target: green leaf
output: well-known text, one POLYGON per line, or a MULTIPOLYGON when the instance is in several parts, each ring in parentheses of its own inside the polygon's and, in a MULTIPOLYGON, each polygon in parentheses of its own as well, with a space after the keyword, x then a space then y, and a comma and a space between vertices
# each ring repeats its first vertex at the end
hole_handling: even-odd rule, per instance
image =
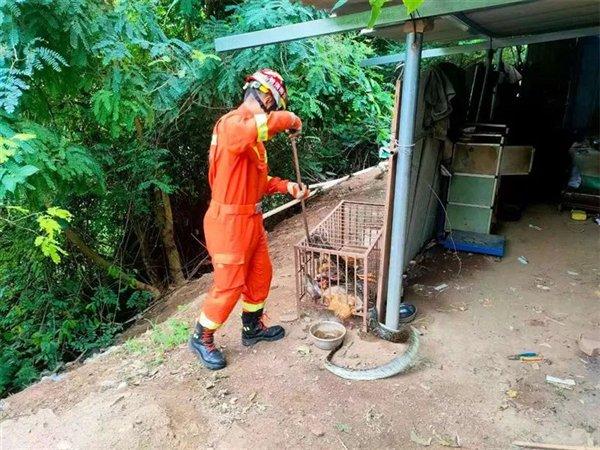
POLYGON ((407 13, 410 14, 417 10, 422 4, 425 0, 403 0, 403 2, 407 10, 407 13))
POLYGON ((25 214, 29 213, 29 210, 20 206, 12 205, 7 205, 3 207, 8 210, 12 210, 25 214))
POLYGON ((69 211, 56 207, 51 207, 47 209, 47 213, 52 216, 56 217, 70 221, 72 217, 72 215, 69 211))
POLYGON ((369 4, 371 5, 371 13, 368 24, 367 23, 367 28, 373 28, 378 18, 385 3, 386 3, 390 0, 369 0, 369 4))
POLYGON ((1 180, 4 187, 6 191, 13 193, 15 191, 17 184, 21 181, 14 176, 15 175, 9 174, 4 175, 1 180))
POLYGON ((347 0, 338 0, 334 5, 331 10, 331 12, 333 12, 341 7, 347 3, 347 0))
POLYGON ((17 133, 12 137, 15 139, 21 141, 26 141, 31 140, 36 138, 36 135, 31 133, 17 133))
POLYGON ((49 236, 53 237, 55 232, 60 231, 61 227, 59 223, 54 219, 48 216, 43 215, 37 218, 37 220, 40 230, 47 234, 49 236))
POLYGON ((14 174, 24 179, 34 174, 40 170, 35 166, 31 165, 27 165, 19 167, 19 169, 14 172, 14 174))
POLYGON ((338 431, 346 433, 350 433, 351 429, 352 429, 350 425, 346 423, 336 423, 335 426, 338 431))

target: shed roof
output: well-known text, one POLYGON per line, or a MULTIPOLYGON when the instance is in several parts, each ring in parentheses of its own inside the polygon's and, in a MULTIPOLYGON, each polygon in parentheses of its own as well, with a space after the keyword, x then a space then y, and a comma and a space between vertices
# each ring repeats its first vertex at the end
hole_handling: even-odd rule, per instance
MULTIPOLYGON (((434 19, 434 29, 423 34, 426 41, 444 44, 475 38, 501 38, 559 32, 585 28, 596 27, 600 24, 600 5, 598 0, 426 0, 416 12, 415 17, 428 17, 434 19)), ((232 50, 356 30, 366 27, 370 8, 368 0, 349 0, 329 18, 219 38, 214 41, 217 51, 232 50)), ((374 33, 379 36, 399 40, 404 40, 403 25, 409 18, 400 0, 391 0, 382 11, 376 23, 374 33)), ((330 11, 337 0, 302 0, 302 3, 330 11)))
MULTIPOLYGON (((596 0, 535 0, 528 2, 496 6, 468 12, 434 17, 434 29, 424 35, 425 40, 443 43, 464 40, 475 36, 488 37, 506 37, 528 35, 596 26, 600 25, 600 3, 596 0)), ((335 12, 338 16, 367 11, 370 7, 368 0, 350 0, 335 12)), ((404 40, 401 24, 378 28, 375 34, 391 39, 404 40)), ((336 0, 302 0, 303 4, 310 5, 320 9, 331 10, 336 0)), ((393 0, 386 5, 402 5, 401 0, 393 0)), ((424 0, 434 2, 441 0, 424 0)))

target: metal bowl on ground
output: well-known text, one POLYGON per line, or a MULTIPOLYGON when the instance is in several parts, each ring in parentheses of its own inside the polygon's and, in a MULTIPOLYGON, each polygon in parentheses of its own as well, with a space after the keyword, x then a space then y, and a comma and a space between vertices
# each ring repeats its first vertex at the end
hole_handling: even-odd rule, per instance
POLYGON ((310 326, 309 333, 312 340, 317 347, 324 350, 332 350, 341 344, 346 334, 346 330, 345 326, 338 322, 332 321, 320 321, 310 326))

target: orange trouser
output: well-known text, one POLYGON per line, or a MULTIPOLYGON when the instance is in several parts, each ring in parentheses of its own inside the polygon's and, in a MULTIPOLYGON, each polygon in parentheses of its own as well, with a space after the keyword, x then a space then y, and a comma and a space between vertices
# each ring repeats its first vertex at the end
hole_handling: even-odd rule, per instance
POLYGON ((201 326, 215 330, 225 322, 239 299, 243 296, 243 310, 254 311, 261 309, 269 292, 272 276, 272 267, 269 255, 266 234, 261 213, 255 211, 255 205, 222 205, 213 201, 204 219, 204 226, 207 248, 212 260, 214 271, 214 281, 203 304, 200 320, 201 326))

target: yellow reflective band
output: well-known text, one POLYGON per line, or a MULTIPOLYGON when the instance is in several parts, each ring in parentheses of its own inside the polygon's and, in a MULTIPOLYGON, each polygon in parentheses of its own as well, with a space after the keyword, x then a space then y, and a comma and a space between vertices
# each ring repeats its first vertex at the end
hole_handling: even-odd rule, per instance
POLYGON ((267 114, 255 114, 255 118, 257 130, 257 139, 260 143, 268 140, 267 114))
POLYGON ((211 138, 211 146, 216 146, 217 144, 217 135, 215 134, 213 134, 211 138))
POLYGON ((266 86, 262 84, 261 84, 259 88, 260 91, 264 93, 269 93, 270 91, 270 89, 266 86))
POLYGON ((255 146, 253 146, 253 149, 255 153, 256 154, 258 159, 261 160, 260 154, 258 148, 255 146))
MULTIPOLYGON (((262 159, 259 151, 257 146, 253 146, 253 149, 259 161, 263 161, 263 159, 262 159)), ((264 162, 267 163, 268 163, 268 156, 265 148, 264 157, 264 162)))
POLYGON ((204 312, 202 312, 200 317, 199 322, 203 327, 211 330, 215 330, 221 327, 223 325, 218 323, 214 322, 207 318, 207 317, 204 312))
POLYGON ((243 310, 247 312, 255 312, 264 308, 264 302, 259 304, 257 304, 249 303, 244 301, 242 303, 243 310))

